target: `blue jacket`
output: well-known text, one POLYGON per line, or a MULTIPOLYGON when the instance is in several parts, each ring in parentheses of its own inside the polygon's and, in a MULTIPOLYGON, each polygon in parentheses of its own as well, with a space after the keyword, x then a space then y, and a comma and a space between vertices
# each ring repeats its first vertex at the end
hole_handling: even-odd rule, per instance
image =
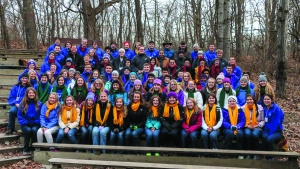
POLYGON ((207 52, 205 52, 204 56, 208 66, 212 64, 211 63, 217 56, 216 50, 213 52, 212 53, 209 49, 207 52))
POLYGON ((265 125, 264 130, 270 131, 268 133, 269 136, 276 132, 276 131, 281 130, 279 131, 283 130, 283 124, 282 126, 284 119, 284 114, 282 110, 276 103, 272 103, 271 107, 268 110, 265 106, 264 109, 264 116, 266 120, 265 121, 265 125))
MULTIPOLYGON (((242 89, 241 90, 240 88, 239 93, 236 97, 237 97, 237 103, 240 107, 244 106, 246 102, 246 98, 247 94, 246 90, 242 89)), ((254 90, 250 88, 250 93, 253 97, 255 95, 254 92, 254 90)))
MULTIPOLYGON (((49 69, 50 71, 50 67, 51 65, 47 62, 46 62, 42 64, 40 71, 41 74, 46 73, 49 69)), ((56 60, 55 64, 57 68, 56 69, 56 73, 59 74, 61 70, 61 66, 56 60)))
POLYGON ((112 51, 110 53, 114 59, 115 58, 119 55, 119 53, 118 49, 115 49, 115 51, 110 50, 112 51))
POLYGON ((191 51, 190 53, 192 60, 196 60, 196 59, 198 55, 198 51, 193 51, 195 50, 191 51))
POLYGON ((158 117, 156 118, 153 117, 153 115, 148 115, 147 119, 146 120, 145 127, 146 129, 150 129, 154 127, 156 130, 160 129, 161 125, 160 121, 158 117))
MULTIPOLYGON (((54 51, 55 46, 58 46, 54 43, 50 46, 49 47, 47 51, 47 56, 49 52, 54 51)), ((61 47, 62 50, 62 47, 63 46, 57 45, 61 47)))
POLYGON ((159 51, 156 49, 155 48, 151 50, 148 48, 147 48, 145 52, 146 55, 150 58, 155 57, 153 58, 157 58, 159 55, 159 51))
POLYGON ((85 69, 81 75, 82 77, 85 81, 86 82, 87 82, 89 77, 92 73, 92 71, 90 72, 86 72, 85 69))
POLYGON ((61 54, 65 57, 67 57, 71 51, 70 50, 70 49, 64 47, 64 48, 61 49, 61 54))
POLYGON ((58 126, 59 114, 59 112, 60 106, 58 106, 54 109, 49 112, 49 114, 48 118, 45 116, 47 111, 47 107, 46 104, 44 104, 41 109, 40 118, 40 126, 49 129, 55 126, 58 126))
POLYGON ((110 101, 113 106, 114 106, 114 102, 116 98, 122 98, 126 106, 128 106, 130 101, 128 98, 128 94, 125 92, 123 93, 117 93, 115 99, 113 94, 109 94, 108 96, 108 100, 110 101))
POLYGON ((164 52, 164 56, 170 59, 173 58, 174 58, 174 51, 170 49, 166 49, 165 47, 164 52))
POLYGON ((83 45, 79 45, 77 48, 77 52, 80 56, 84 57, 87 53, 88 55, 88 51, 89 51, 87 46, 84 51, 81 50, 81 46, 83 45))
POLYGON ((27 112, 22 112, 20 107, 18 110, 18 115, 17 113, 18 121, 19 122, 21 126, 28 125, 40 125, 40 106, 38 111, 37 109, 36 111, 35 106, 36 105, 32 102, 30 102, 28 106, 28 108, 27 112))
MULTIPOLYGON (((98 58, 98 60, 101 60, 104 53, 105 53, 102 49, 98 47, 95 51, 95 53, 98 58)), ((88 51, 94 48, 92 47, 91 46, 88 50, 88 51)))
MULTIPOLYGON (((228 112, 228 110, 223 108, 222 110, 223 120, 222 126, 226 129, 231 129, 232 124, 231 124, 228 112)), ((243 129, 245 125, 246 120, 245 117, 244 113, 242 109, 238 109, 238 121, 236 126, 238 130, 243 129)))
MULTIPOLYGON (((233 70, 233 72, 237 77, 239 80, 242 76, 242 69, 240 67, 236 66, 235 67, 233 70)), ((226 67, 223 68, 223 72, 225 75, 226 71, 226 67)))
MULTIPOLYGON (((29 70, 27 69, 25 69, 24 72, 21 73, 18 78, 18 81, 20 81, 21 77, 22 74, 27 73, 28 75, 29 70)), ((36 74, 40 80, 40 75, 38 71, 36 70, 35 69, 36 74)))
MULTIPOLYGON (((37 91, 38 90, 38 86, 41 85, 42 87, 43 94, 45 92, 45 88, 46 84, 44 84, 41 82, 37 83, 39 84, 34 85, 34 89, 37 91)), ((46 91, 49 97, 50 94, 50 91, 52 91, 52 86, 53 85, 49 84, 49 88, 48 91, 46 91)))
POLYGON ((233 73, 229 74, 226 72, 225 71, 224 76, 230 79, 231 83, 233 89, 236 89, 236 87, 239 81, 239 78, 233 73))
POLYGON ((28 87, 21 85, 23 84, 16 84, 18 85, 14 85, 11 90, 8 97, 8 102, 10 106, 16 106, 14 105, 19 104, 25 95, 27 88, 28 87))
POLYGON ((133 50, 129 49, 125 49, 125 56, 132 61, 132 60, 134 57, 135 55, 136 57, 136 54, 133 50))
MULTIPOLYGON (((251 90, 252 88, 254 91, 255 85, 255 84, 249 80, 248 83, 248 84, 251 90)), ((240 82, 238 82, 238 85, 237 83, 236 88, 240 86, 240 82)))
MULTIPOLYGON (((55 57, 55 61, 59 63, 61 66, 65 57, 62 53, 58 53, 60 54, 56 54, 55 57)), ((49 55, 47 55, 44 59, 44 63, 47 63, 49 58, 49 55)))

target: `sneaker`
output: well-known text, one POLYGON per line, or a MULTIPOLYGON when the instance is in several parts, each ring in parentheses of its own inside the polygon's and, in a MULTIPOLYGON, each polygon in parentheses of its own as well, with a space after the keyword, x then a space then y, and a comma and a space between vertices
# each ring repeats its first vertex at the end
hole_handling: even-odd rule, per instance
POLYGON ((254 155, 253 160, 259 160, 261 158, 257 155, 254 155))
POLYGON ((151 156, 152 154, 151 153, 147 153, 146 156, 151 156))
POLYGON ((244 156, 238 156, 238 159, 244 159, 244 156))
POLYGON ((160 156, 160 154, 159 153, 155 153, 155 156, 160 156))
POLYGON ((246 155, 246 159, 250 160, 251 158, 252 157, 248 155, 247 157, 246 155))
POLYGON ((24 151, 23 150, 23 155, 28 155, 28 152, 24 151))

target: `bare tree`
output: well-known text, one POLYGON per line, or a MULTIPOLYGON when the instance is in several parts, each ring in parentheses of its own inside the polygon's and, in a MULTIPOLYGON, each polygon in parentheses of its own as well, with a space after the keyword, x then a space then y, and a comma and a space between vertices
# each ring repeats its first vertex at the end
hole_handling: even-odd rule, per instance
POLYGON ((0 17, 1 29, 1 33, 4 44, 4 46, 6 49, 10 49, 10 39, 7 26, 6 23, 5 11, 5 7, 3 7, 7 5, 7 3, 6 1, 4 5, 4 2, 3 5, 1 0, 0 2, 0 17))
POLYGON ((37 49, 37 42, 38 44, 37 37, 37 32, 35 18, 35 14, 33 8, 34 10, 33 1, 31 0, 23 0, 23 21, 25 29, 26 39, 27 48, 30 49, 37 49))
POLYGON ((136 21, 137 21, 136 28, 136 32, 137 32, 135 37, 135 41, 137 41, 143 43, 144 41, 143 36, 143 32, 142 17, 141 19, 142 15, 141 8, 140 0, 135 0, 134 3, 135 1, 135 5, 136 21))

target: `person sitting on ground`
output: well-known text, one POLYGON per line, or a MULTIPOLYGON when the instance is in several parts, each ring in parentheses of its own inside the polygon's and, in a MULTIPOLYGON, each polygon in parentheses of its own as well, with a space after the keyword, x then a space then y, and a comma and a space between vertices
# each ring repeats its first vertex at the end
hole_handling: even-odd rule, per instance
POLYGON ((32 154, 33 150, 34 152, 34 147, 30 146, 30 142, 34 144, 37 140, 37 132, 40 125, 40 113, 41 105, 39 101, 38 100, 35 89, 31 87, 30 87, 26 89, 26 92, 24 97, 20 103, 18 110, 17 117, 18 115, 18 121, 21 127, 24 136, 24 140, 23 155, 32 154))
MULTIPOLYGON (((44 136, 45 136, 47 143, 52 144, 53 142, 53 134, 55 134, 57 133, 59 129, 58 122, 59 116, 58 118, 60 107, 60 105, 58 101, 58 97, 56 93, 54 92, 52 93, 51 93, 47 99, 48 99, 42 107, 41 109, 40 118, 40 126, 41 126, 37 132, 37 141, 38 143, 42 143, 44 139, 43 140, 44 136)), ((54 147, 50 147, 50 151, 55 151, 55 149, 54 147)))

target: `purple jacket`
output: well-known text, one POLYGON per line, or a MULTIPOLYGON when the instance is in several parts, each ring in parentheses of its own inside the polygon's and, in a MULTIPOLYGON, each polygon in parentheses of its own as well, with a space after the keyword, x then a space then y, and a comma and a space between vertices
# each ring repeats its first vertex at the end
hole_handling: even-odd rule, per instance
MULTIPOLYGON (((230 121, 230 116, 229 118, 228 110, 223 108, 222 110, 223 118, 223 122, 222 126, 226 129, 230 129, 232 125, 230 121)), ((238 109, 238 121, 236 126, 238 130, 241 129, 243 129, 245 126, 245 118, 244 113, 242 109, 238 109)))

